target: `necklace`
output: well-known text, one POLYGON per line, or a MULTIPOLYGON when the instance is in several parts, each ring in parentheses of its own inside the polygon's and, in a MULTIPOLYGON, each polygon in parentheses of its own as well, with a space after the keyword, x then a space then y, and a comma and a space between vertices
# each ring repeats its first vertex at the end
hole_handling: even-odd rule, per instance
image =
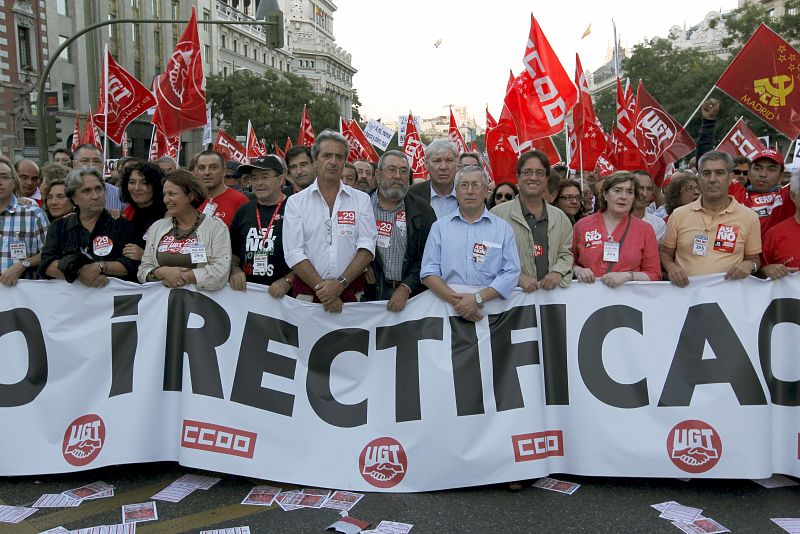
POLYGON ((196 221, 192 227, 187 231, 181 231, 178 226, 178 222, 175 217, 172 218, 172 222, 175 232, 174 236, 176 240, 183 240, 196 231, 200 224, 204 218, 204 214, 197 213, 196 221))

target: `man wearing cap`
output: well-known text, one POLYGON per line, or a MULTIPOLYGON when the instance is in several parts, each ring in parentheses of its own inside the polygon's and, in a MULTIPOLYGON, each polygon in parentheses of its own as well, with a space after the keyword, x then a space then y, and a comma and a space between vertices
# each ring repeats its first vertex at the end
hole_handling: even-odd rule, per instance
POLYGON ((208 191, 208 197, 197 210, 208 216, 212 216, 221 220, 229 227, 235 214, 239 207, 249 202, 248 198, 240 192, 230 188, 225 183, 226 168, 224 159, 222 155, 212 150, 205 150, 198 155, 195 174, 199 177, 208 191))
POLYGON ((230 229, 232 251, 231 272, 229 280, 231 287, 235 290, 244 290, 246 282, 250 282, 269 285, 269 294, 277 299, 283 296, 291 289, 293 275, 284 258, 283 247, 283 222, 286 204, 282 188, 285 182, 285 171, 282 163, 276 155, 267 155, 252 160, 249 165, 241 165, 237 168, 241 173, 249 175, 249 183, 256 198, 239 208, 233 218, 230 229))
POLYGON ((224 181, 227 188, 244 193, 243 174, 240 168, 239 162, 230 160, 225 162, 225 170, 224 181))

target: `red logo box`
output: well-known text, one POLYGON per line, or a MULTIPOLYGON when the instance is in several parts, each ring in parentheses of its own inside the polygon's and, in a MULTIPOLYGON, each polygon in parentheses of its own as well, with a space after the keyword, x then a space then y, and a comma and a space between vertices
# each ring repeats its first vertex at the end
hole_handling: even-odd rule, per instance
POLYGON ((182 447, 243 457, 253 459, 257 435, 255 433, 219 425, 189 420, 184 420, 181 438, 182 447))
POLYGON ((512 440, 514 451, 515 462, 531 461, 553 456, 564 456, 563 439, 563 432, 560 430, 551 430, 542 432, 523 434, 512 436, 512 440))

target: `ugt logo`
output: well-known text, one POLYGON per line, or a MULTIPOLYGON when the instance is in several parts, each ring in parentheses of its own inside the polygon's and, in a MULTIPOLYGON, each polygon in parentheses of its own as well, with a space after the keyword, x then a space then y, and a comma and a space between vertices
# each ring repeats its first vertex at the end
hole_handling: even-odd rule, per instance
POLYGON ((88 414, 78 418, 71 423, 65 432, 62 444, 62 453, 66 461, 73 466, 80 467, 90 463, 100 454, 106 435, 104 423, 98 415, 88 414))
POLYGON ((703 421, 695 420, 687 420, 679 423, 671 430, 668 436, 666 445, 670 459, 679 469, 691 473, 700 473, 708 471, 718 463, 722 455, 722 443, 719 435, 713 427, 703 421))
POLYGON ((388 437, 382 437, 372 440, 362 451, 359 458, 359 471, 364 479, 373 486, 384 489, 393 487, 400 483, 404 477, 407 470, 408 462, 406 454, 398 440, 388 437))
POLYGON ((775 107, 786 105, 786 97, 794 90, 794 79, 790 76, 783 74, 768 78, 754 80, 754 89, 755 93, 759 94, 759 100, 764 104, 775 107))

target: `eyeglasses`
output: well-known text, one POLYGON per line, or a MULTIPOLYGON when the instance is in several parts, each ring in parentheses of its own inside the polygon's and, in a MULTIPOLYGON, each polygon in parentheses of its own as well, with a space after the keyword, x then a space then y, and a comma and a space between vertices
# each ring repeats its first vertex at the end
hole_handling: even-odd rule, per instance
POLYGON ((540 177, 545 177, 546 175, 546 171, 542 169, 532 170, 534 169, 527 169, 520 172, 521 176, 528 178, 533 176, 540 177))
POLYGON ((580 195, 562 195, 558 197, 558 199, 566 201, 580 201, 581 197, 580 195))
POLYGON ((326 244, 331 245, 332 243, 332 221, 333 220, 329 219, 325 221, 326 229, 326 244))
POLYGON ((503 199, 507 201, 513 200, 514 196, 512 193, 498 193, 494 195, 495 200, 503 200, 503 199))
POLYGON ((380 169, 381 173, 387 176, 394 176, 399 174, 401 176, 407 176, 409 173, 409 169, 406 167, 399 168, 397 167, 385 167, 380 169))
POLYGON ((749 170, 734 169, 732 172, 733 174, 738 176, 742 175, 747 176, 749 175, 749 170))
POLYGON ((701 191, 699 187, 695 186, 685 186, 680 189, 681 192, 688 193, 700 192, 701 191))
POLYGON ((460 182, 458 186, 460 190, 466 191, 470 189, 479 189, 486 186, 485 185, 485 184, 481 182, 460 182))

